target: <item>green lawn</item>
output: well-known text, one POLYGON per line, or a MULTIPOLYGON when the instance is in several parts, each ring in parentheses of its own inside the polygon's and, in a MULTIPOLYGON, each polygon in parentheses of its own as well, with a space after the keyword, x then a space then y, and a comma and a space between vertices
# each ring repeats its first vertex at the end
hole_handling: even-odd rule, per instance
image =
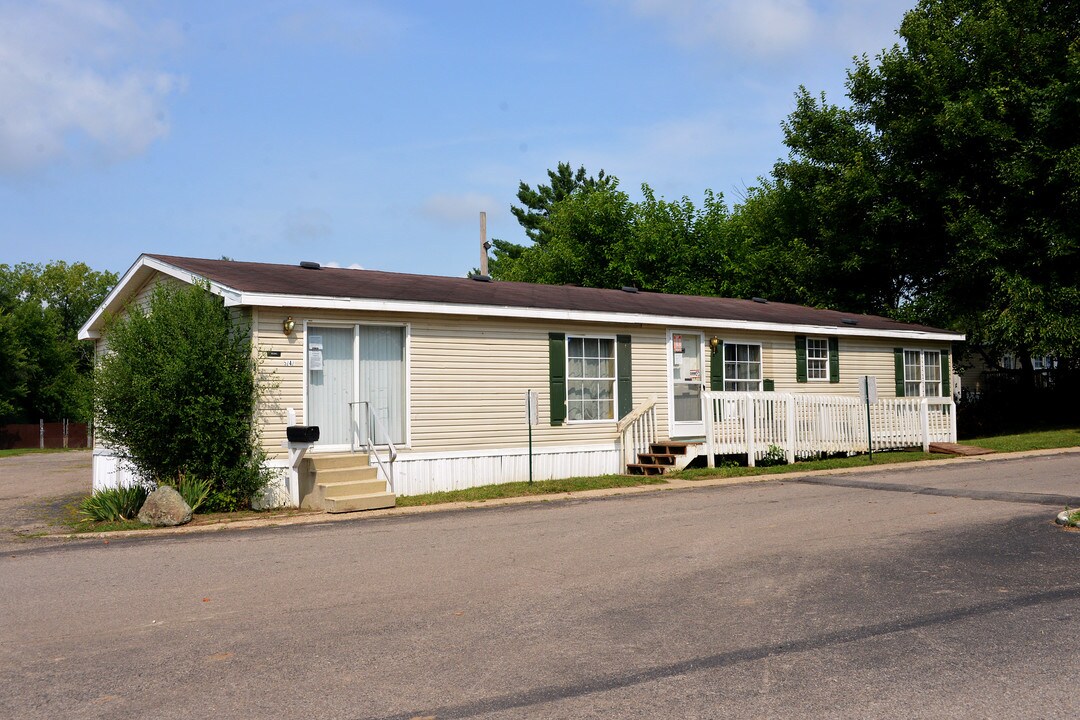
POLYGON ((28 448, 20 448, 18 449, 0 449, 0 458, 16 456, 28 454, 54 453, 86 451, 88 448, 68 448, 50 449, 28 448))
POLYGON ((1032 450, 1063 448, 1080 446, 1080 429, 1070 428, 1066 429, 1049 430, 971 439, 959 441, 964 444, 982 447, 1000 452, 1012 452, 1032 450))
POLYGON ((919 461, 931 459, 943 459, 949 456, 931 454, 918 451, 875 452, 872 463, 867 455, 862 455, 797 462, 793 464, 762 467, 731 466, 712 468, 696 468, 672 473, 668 476, 689 480, 781 474, 786 473, 856 467, 867 467, 919 461))
POLYGON ((531 484, 524 482, 516 482, 476 487, 461 490, 397 497, 397 507, 429 505, 453 502, 481 502, 486 500, 513 497, 564 493, 578 491, 609 488, 629 487, 667 483, 663 476, 643 476, 608 475, 604 476, 538 481, 531 484))

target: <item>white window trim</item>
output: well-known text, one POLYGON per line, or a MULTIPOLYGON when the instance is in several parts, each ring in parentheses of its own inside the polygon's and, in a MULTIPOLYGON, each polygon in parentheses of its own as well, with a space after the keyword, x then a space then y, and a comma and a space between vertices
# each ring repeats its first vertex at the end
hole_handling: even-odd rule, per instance
MULTIPOLYGON (((724 392, 746 392, 744 391, 728 391, 726 385, 729 380, 726 374, 726 347, 729 345, 739 345, 754 346, 758 347, 759 378, 757 380, 758 386, 757 390, 750 392, 758 392, 763 390, 764 374, 764 357, 761 343, 732 341, 732 342, 725 341, 720 349, 723 372, 722 371, 724 392)), ((735 378, 731 378, 731 382, 751 382, 744 379, 735 378)))
POLYGON ((904 355, 904 376, 903 381, 905 388, 905 397, 943 397, 942 392, 944 379, 941 372, 941 363, 942 349, 910 347, 905 347, 902 351, 904 355), (938 392, 933 395, 926 395, 927 375, 927 368, 935 364, 927 364, 927 353, 935 353, 937 357, 937 368, 938 378, 935 382, 938 386, 938 392), (907 355, 910 351, 919 353, 920 365, 920 377, 917 381, 908 379, 908 371, 907 355), (918 382, 920 392, 915 396, 907 392, 907 385, 918 382))
POLYGON ((814 383, 829 383, 831 380, 831 356, 829 338, 815 337, 806 337, 804 340, 804 348, 806 359, 806 372, 807 382, 814 383), (812 341, 825 343, 825 376, 817 378, 810 376, 810 348, 809 343, 812 341))
POLYGON ((618 391, 618 343, 616 335, 577 333, 572 334, 567 331, 563 345, 564 353, 566 395, 565 399, 566 415, 565 423, 572 425, 608 425, 617 424, 619 420, 618 413, 619 404, 618 391), (571 420, 570 415, 570 405, 569 388, 571 380, 570 371, 569 345, 571 338, 610 340, 612 344, 615 373, 612 379, 612 387, 613 417, 609 419, 581 420, 571 420))

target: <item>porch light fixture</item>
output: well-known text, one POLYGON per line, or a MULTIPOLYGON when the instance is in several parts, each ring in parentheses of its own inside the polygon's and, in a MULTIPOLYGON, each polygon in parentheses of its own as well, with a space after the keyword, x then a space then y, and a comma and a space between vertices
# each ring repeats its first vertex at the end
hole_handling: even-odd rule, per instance
POLYGON ((295 327, 295 323, 291 315, 284 320, 283 325, 283 331, 285 335, 290 335, 295 327))
POLYGON ((718 350, 719 345, 720 341, 718 337, 714 335, 710 338, 708 343, 712 353, 715 354, 718 350))

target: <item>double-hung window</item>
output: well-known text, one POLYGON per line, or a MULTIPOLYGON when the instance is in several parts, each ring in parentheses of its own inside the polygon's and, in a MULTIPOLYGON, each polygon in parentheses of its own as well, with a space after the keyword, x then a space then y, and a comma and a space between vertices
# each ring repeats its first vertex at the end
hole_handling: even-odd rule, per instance
POLYGON ((756 344, 724 343, 724 391, 761 391, 762 385, 761 346, 756 344))
POLYGON ((808 381, 829 381, 829 343, 827 339, 821 338, 806 338, 806 367, 808 381))
POLYGON ((567 400, 567 420, 572 421, 598 421, 615 419, 616 364, 615 339, 611 338, 568 336, 567 341, 567 374, 566 378, 567 400))
POLYGON ((903 351, 904 379, 904 395, 911 397, 936 397, 942 395, 941 359, 941 351, 921 350, 905 350, 903 351))

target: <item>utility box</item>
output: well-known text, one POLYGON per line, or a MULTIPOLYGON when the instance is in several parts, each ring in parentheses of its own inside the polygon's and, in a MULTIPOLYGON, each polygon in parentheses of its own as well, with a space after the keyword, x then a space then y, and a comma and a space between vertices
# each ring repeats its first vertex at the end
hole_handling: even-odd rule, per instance
POLYGON ((287 440, 291 443, 314 443, 318 441, 320 436, 320 431, 319 426, 302 426, 295 425, 291 426, 287 426, 287 440))

